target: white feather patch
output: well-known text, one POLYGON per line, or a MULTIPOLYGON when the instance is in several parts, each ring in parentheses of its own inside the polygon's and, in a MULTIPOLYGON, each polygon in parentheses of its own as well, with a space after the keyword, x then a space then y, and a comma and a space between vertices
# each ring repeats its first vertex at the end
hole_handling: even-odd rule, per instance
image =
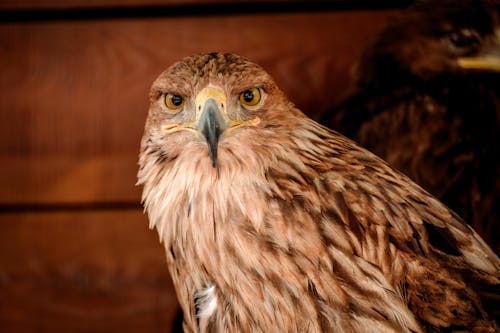
POLYGON ((215 294, 215 286, 213 285, 203 289, 197 292, 195 296, 196 298, 197 318, 206 318, 212 316, 215 311, 217 307, 217 298, 215 294))

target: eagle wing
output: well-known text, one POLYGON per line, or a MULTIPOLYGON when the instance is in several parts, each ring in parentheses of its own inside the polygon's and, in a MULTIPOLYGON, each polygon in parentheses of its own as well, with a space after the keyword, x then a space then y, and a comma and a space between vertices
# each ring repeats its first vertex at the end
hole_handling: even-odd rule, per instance
MULTIPOLYGON (((333 260, 341 265, 341 256, 351 256, 351 261, 361 261, 374 265, 405 300, 408 306, 423 325, 436 328, 451 327, 479 328, 490 319, 499 297, 500 260, 479 236, 454 213, 402 174, 392 169, 383 161, 346 138, 326 130, 313 122, 306 120, 304 131, 294 131, 298 135, 291 140, 300 148, 301 163, 285 158, 269 171, 282 189, 288 189, 287 194, 281 194, 282 211, 293 221, 307 221, 303 214, 313 214, 319 236, 310 238, 304 234, 303 239, 318 239, 327 249, 334 249, 333 260)), ((335 273, 355 285, 358 277, 347 266, 335 273)), ((302 225, 303 230, 311 229, 302 225)))

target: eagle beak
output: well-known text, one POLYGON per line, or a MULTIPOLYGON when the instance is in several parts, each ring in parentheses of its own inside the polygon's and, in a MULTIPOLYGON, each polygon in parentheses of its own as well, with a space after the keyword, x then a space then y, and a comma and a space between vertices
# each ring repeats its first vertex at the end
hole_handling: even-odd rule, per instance
POLYGON ((474 57, 462 57, 458 58, 458 66, 464 69, 468 69, 484 71, 496 72, 500 72, 500 29, 495 32, 493 36, 486 41, 485 40, 484 46, 478 55, 474 57))
POLYGON ((222 88, 210 85, 199 92, 195 99, 196 113, 195 129, 204 137, 208 145, 210 159, 213 167, 216 167, 218 156, 218 146, 219 140, 223 134, 229 135, 235 128, 257 126, 260 122, 260 118, 256 117, 248 120, 244 120, 230 119, 227 114, 227 98, 222 88))
POLYGON ((480 57, 462 57, 458 59, 458 64, 461 68, 468 69, 472 69, 489 71, 500 72, 500 56, 484 56, 480 57))
POLYGON ((227 128, 227 124, 223 116, 221 111, 218 106, 216 100, 209 98, 205 103, 203 107, 199 121, 197 127, 199 131, 205 138, 207 142, 209 151, 210 158, 212 162, 213 167, 215 167, 217 163, 218 142, 221 135, 225 130, 227 128))
POLYGON ((214 168, 217 164, 218 150, 218 143, 221 136, 228 126, 229 122, 224 109, 226 104, 226 97, 224 93, 221 89, 213 87, 207 87, 201 91, 196 98, 197 118, 196 127, 199 132, 205 139, 208 145, 210 159, 214 168))

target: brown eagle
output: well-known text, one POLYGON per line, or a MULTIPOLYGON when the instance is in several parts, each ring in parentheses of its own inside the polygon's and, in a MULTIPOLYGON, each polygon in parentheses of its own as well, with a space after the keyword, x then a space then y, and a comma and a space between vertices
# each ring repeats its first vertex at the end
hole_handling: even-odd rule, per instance
POLYGON ((455 0, 433 1, 419 1, 388 25, 365 50, 357 66, 356 90, 339 105, 324 116, 321 122, 351 138, 407 175, 455 211, 477 231, 500 254, 500 13, 497 7, 479 0, 455 0))
POLYGON ((165 247, 168 265, 184 315, 184 329, 188 332, 384 332, 497 331, 500 278, 500 260, 476 233, 455 214, 413 182, 377 157, 345 137, 309 119, 290 102, 261 67, 237 55, 211 53, 189 57, 177 62, 160 75, 151 88, 149 112, 141 145, 138 178, 143 187, 143 201, 152 227, 156 228, 165 247))

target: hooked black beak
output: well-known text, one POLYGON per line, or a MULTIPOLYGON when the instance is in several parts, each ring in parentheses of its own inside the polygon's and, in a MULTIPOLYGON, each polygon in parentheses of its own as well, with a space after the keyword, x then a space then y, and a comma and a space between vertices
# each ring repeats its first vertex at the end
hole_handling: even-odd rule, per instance
POLYGON ((217 163, 218 143, 220 137, 227 127, 227 124, 217 103, 213 98, 208 98, 205 103, 199 119, 197 127, 199 131, 205 138, 208 144, 209 154, 213 167, 216 167, 217 163))

